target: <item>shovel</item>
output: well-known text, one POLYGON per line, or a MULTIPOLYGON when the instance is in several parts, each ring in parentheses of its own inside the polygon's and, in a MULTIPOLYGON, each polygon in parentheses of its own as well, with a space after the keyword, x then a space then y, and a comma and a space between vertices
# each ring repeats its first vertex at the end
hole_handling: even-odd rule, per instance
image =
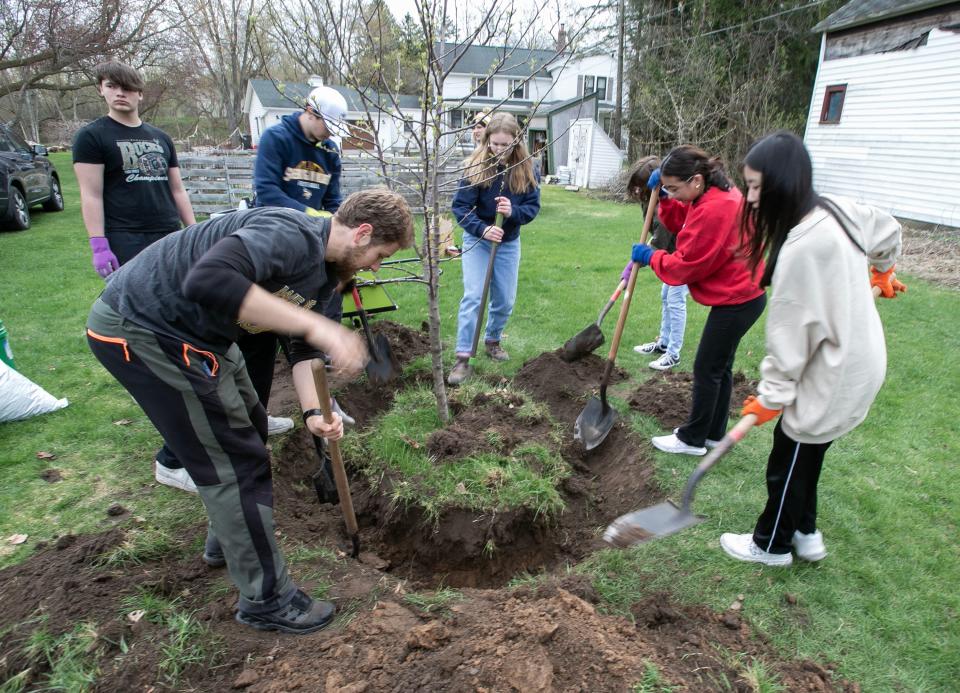
POLYGON ((681 506, 677 507, 672 501, 666 501, 647 508, 620 516, 609 525, 604 534, 604 540, 617 548, 624 548, 650 540, 667 536, 704 521, 704 517, 693 514, 691 505, 696 487, 708 471, 744 437, 755 424, 757 419, 754 414, 748 414, 739 421, 708 454, 689 477, 684 489, 681 506))
MULTIPOLYGON (((497 251, 500 243, 495 241, 491 241, 492 245, 483 287, 469 361, 471 372, 475 362, 481 331, 483 330, 486 305, 489 293, 489 289, 492 278, 497 251)), ((503 214, 497 213, 495 219, 494 226, 502 229, 503 219, 503 214)))
MULTIPOLYGON (((360 550, 359 532, 348 481, 339 447, 339 441, 327 440, 327 446, 332 464, 332 469, 336 487, 347 530, 351 540, 352 548, 351 557, 358 558, 360 550)), ((333 423, 333 416, 331 406, 331 398, 327 382, 324 362, 320 359, 315 359, 311 365, 315 384, 322 412, 327 423, 333 423)), ((325 460, 321 459, 322 465, 325 460)))
POLYGON ((369 379, 374 385, 382 385, 395 379, 399 371, 399 364, 394 355, 386 336, 381 334, 373 335, 369 326, 367 314, 362 305, 361 298, 357 287, 354 282, 351 287, 353 300, 360 317, 361 322, 370 351, 370 359, 366 366, 366 372, 369 379))
MULTIPOLYGON (((607 363, 601 380, 600 397, 591 398, 577 419, 574 426, 574 439, 583 443, 587 451, 596 447, 604 441, 617 419, 617 412, 607 403, 606 392, 614 365, 636 283, 639 265, 633 262, 613 339, 608 355, 607 363)), ((659 186, 653 192, 647 208, 640 242, 645 242, 651 228, 659 193, 659 186)))
POLYGON ((563 346, 560 356, 564 361, 571 362, 583 357, 603 344, 605 338, 600 328, 601 323, 618 299, 626 286, 626 280, 621 280, 617 288, 601 311, 596 322, 589 325, 576 335, 568 340, 563 346))

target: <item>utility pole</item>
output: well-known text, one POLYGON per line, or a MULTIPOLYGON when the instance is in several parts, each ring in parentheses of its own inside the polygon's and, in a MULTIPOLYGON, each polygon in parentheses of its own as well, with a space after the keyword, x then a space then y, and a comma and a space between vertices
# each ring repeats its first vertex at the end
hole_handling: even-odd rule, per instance
POLYGON ((625 0, 618 0, 618 38, 617 61, 616 94, 616 103, 612 126, 612 139, 617 146, 622 148, 623 99, 623 74, 625 31, 625 0))

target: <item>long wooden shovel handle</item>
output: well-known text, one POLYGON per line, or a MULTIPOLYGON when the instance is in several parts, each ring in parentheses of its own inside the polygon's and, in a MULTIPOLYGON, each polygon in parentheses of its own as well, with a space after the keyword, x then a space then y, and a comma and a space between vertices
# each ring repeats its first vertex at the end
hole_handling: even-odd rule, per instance
MULTIPOLYGON (((483 328, 483 319, 485 314, 486 304, 489 293, 489 288, 494 268, 495 260, 500 241, 491 241, 492 245, 484 282, 474 335, 470 357, 471 363, 476 356, 481 332, 483 328)), ((496 213, 494 226, 502 228, 503 220, 503 215, 500 213, 496 213)))
MULTIPOLYGON (((339 447, 339 441, 327 440, 335 482, 337 487, 340 503, 348 533, 357 548, 358 527, 348 481, 339 447)), ((328 424, 333 422, 333 417, 330 394, 325 371, 325 365, 322 359, 314 359, 311 365, 314 380, 324 419, 328 424)))
MULTIPOLYGON (((603 385, 607 385, 615 361, 629 309, 637 278, 639 266, 637 263, 633 263, 620 312, 608 356, 608 363, 604 374, 603 385)), ((641 238, 641 243, 645 242, 649 234, 658 200, 659 186, 653 192, 647 207, 641 238)))
POLYGON ((719 442, 706 456, 690 476, 685 486, 681 504, 682 510, 689 511, 693 498, 695 489, 704 475, 746 435, 757 422, 757 416, 753 414, 746 414, 738 422, 719 442))

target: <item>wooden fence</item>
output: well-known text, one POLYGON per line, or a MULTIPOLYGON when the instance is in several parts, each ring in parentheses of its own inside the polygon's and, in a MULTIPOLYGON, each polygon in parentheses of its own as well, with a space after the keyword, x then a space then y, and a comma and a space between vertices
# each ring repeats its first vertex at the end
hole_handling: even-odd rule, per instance
MULTIPOLYGON (((183 154, 178 157, 181 174, 195 213, 204 214, 235 208, 241 200, 253 198, 253 168, 256 154, 247 153, 218 153, 202 155, 183 154)), ((424 178, 422 161, 411 158, 391 158, 386 165, 386 178, 380 162, 369 157, 343 156, 342 161, 341 188, 343 195, 372 187, 385 185, 403 195, 416 213, 423 213, 423 201, 419 187, 424 178)), ((440 201, 442 208, 448 209, 461 171, 460 160, 449 164, 441 170, 440 179, 441 188, 440 201)))

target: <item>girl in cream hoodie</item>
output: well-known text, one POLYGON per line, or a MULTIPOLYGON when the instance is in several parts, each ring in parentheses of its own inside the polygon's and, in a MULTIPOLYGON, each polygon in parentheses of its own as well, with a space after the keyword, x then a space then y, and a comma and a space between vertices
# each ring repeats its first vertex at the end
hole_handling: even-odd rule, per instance
POLYGON ((901 246, 900 225, 890 214, 842 198, 820 197, 812 189, 812 162, 800 138, 781 130, 755 143, 746 157, 743 171, 747 189, 741 232, 743 248, 751 268, 767 262, 759 285, 771 287, 766 326, 766 355, 761 364, 761 378, 757 396, 747 400, 742 414, 756 414, 758 426, 779 416, 766 472, 768 500, 752 534, 723 534, 719 542, 726 553, 740 560, 783 566, 792 564, 793 554, 812 562, 826 557, 826 548, 816 523, 817 486, 825 453, 833 441, 858 426, 865 418, 885 378, 886 354, 883 330, 871 287, 879 287, 882 296, 892 298, 906 289, 892 274, 901 246))

